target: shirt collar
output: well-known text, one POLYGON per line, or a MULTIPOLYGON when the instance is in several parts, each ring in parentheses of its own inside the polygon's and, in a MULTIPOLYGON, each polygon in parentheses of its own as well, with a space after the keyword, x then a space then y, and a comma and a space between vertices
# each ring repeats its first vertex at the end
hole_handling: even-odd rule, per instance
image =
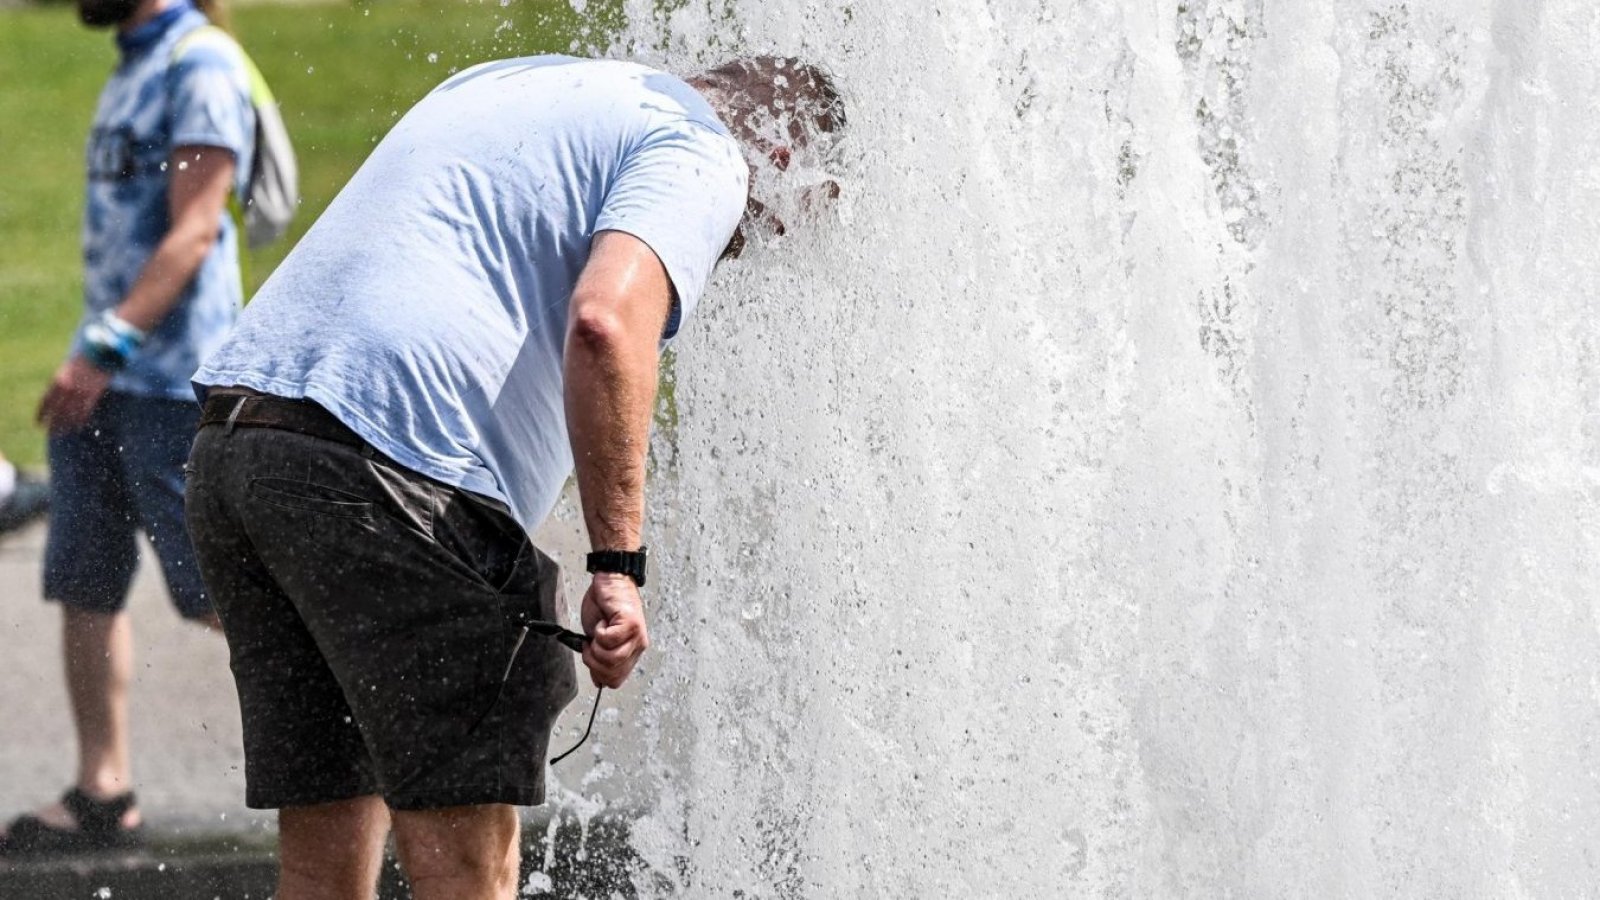
POLYGON ((197 12, 190 0, 177 0, 173 4, 149 21, 129 32, 116 34, 116 42, 124 58, 130 58, 147 50, 162 39, 174 25, 189 14, 197 12))

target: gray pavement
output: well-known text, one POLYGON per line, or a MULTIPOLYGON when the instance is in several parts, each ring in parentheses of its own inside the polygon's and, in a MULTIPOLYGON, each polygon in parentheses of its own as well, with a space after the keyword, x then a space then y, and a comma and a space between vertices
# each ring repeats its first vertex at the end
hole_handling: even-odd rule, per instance
MULTIPOLYGON (((133 772, 147 820, 153 828, 176 833, 248 830, 270 825, 273 815, 244 809, 239 717, 223 639, 205 629, 183 622, 172 609, 148 546, 130 601, 136 644, 136 672, 131 695, 133 772)), ((56 797, 73 780, 75 750, 61 671, 59 611, 40 600, 40 562, 46 530, 41 524, 0 539, 0 817, 6 818, 56 797)), ((537 543, 562 564, 572 621, 581 594, 582 554, 588 548, 574 499, 569 495, 535 536, 537 543)), ((584 677, 580 696, 568 709, 553 743, 563 749, 581 729, 593 693, 584 677)), ((574 784, 589 765, 586 750, 562 765, 557 781, 570 769, 574 784)), ((607 706, 618 703, 617 695, 608 692, 607 706)), ((621 694, 626 707, 631 691, 621 694)), ((552 798, 561 796, 553 783, 552 798)))

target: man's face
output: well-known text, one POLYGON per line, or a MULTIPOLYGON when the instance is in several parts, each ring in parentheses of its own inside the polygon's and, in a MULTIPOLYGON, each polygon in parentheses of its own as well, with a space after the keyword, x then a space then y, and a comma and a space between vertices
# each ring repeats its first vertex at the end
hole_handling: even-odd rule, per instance
MULTIPOLYGON (((751 163, 750 169, 745 212, 728 245, 718 259, 739 258, 747 242, 747 231, 753 228, 780 236, 786 231, 783 222, 755 197, 761 167, 751 163)), ((787 168, 789 157, 788 148, 781 147, 773 148, 767 145, 767 158, 779 172, 787 168)))
POLYGON ((745 212, 730 241, 719 259, 739 258, 752 233, 767 237, 782 236, 788 231, 784 219, 771 207, 757 198, 758 191, 765 190, 765 195, 783 209, 803 219, 813 216, 841 196, 841 185, 831 177, 818 179, 813 177, 805 184, 784 184, 776 180, 789 170, 794 151, 788 146, 767 141, 758 137, 749 137, 745 142, 750 165, 749 188, 745 212))
POLYGON ((77 0, 77 12, 82 23, 90 27, 109 27, 121 24, 132 16, 139 4, 140 0, 77 0))
POLYGON ((701 87, 741 145, 750 168, 750 188, 744 215, 721 258, 738 257, 749 239, 758 235, 779 236, 786 232, 786 217, 806 218, 840 196, 840 184, 827 174, 827 160, 835 133, 842 130, 844 119, 836 94, 827 79, 794 61, 763 58, 731 63, 704 74, 701 87), (799 172, 790 172, 792 161, 799 172))

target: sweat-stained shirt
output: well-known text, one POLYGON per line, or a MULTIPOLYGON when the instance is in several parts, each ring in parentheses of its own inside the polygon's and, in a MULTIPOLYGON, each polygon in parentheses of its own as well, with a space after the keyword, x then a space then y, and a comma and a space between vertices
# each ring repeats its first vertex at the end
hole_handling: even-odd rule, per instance
MULTIPOLYGON (((176 146, 201 145, 225 149, 235 157, 236 191, 244 192, 253 159, 256 123, 243 56, 231 40, 197 42, 174 58, 178 41, 208 20, 186 0, 181 0, 150 21, 116 39, 121 58, 99 97, 86 153, 88 185, 83 229, 85 322, 121 303, 170 226, 169 207, 170 162, 176 146)), ((232 217, 222 212, 219 237, 170 314, 155 328, 129 366, 114 377, 111 390, 143 396, 193 399, 190 377, 201 360, 219 345, 233 323, 242 300, 237 238, 232 217)), ((75 337, 71 352, 78 353, 82 343, 75 337)))
POLYGON ((548 513, 572 468, 564 410, 564 339, 570 297, 596 231, 617 230, 641 238, 662 261, 676 294, 665 337, 670 338, 694 309, 745 208, 748 170, 738 146, 700 94, 676 77, 635 63, 543 56, 484 63, 446 80, 403 117, 254 298, 229 341, 194 375, 197 394, 212 386, 239 385, 283 397, 313 399, 392 460, 427 476, 506 503, 529 531, 548 513))

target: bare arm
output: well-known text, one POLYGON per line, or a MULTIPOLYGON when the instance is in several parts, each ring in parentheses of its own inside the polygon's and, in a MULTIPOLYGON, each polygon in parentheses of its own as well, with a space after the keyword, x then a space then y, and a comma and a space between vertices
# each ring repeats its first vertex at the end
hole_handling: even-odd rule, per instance
POLYGON ((590 259, 578 282, 570 305, 565 362, 567 419, 586 524, 593 549, 638 549, 642 519, 645 454, 657 386, 659 341, 670 306, 670 286, 664 268, 647 245, 629 234, 603 231, 594 238, 590 259))
MULTIPOLYGON (((223 208, 232 185, 235 163, 231 151, 209 146, 182 146, 175 149, 169 167, 168 201, 170 226, 114 315, 142 332, 148 332, 164 321, 218 239, 223 208)), ((73 356, 58 369, 39 406, 36 418, 54 433, 69 432, 83 426, 111 382, 111 374, 92 365, 82 356, 73 356)))
POLYGON ((182 146, 175 149, 169 165, 170 176, 168 199, 170 226, 116 312, 118 317, 146 333, 164 321, 220 236, 221 218, 234 178, 235 160, 231 151, 211 146, 182 146))
MULTIPOLYGON (((588 260, 571 299, 565 348, 565 407, 580 496, 593 549, 636 550, 640 545, 646 453, 657 384, 659 340, 671 305, 671 286, 664 268, 648 245, 627 233, 608 231, 595 235, 588 260)), ((597 572, 583 602, 583 627, 591 637, 583 656, 597 685, 620 687, 648 643, 638 589, 626 576, 597 572)))

